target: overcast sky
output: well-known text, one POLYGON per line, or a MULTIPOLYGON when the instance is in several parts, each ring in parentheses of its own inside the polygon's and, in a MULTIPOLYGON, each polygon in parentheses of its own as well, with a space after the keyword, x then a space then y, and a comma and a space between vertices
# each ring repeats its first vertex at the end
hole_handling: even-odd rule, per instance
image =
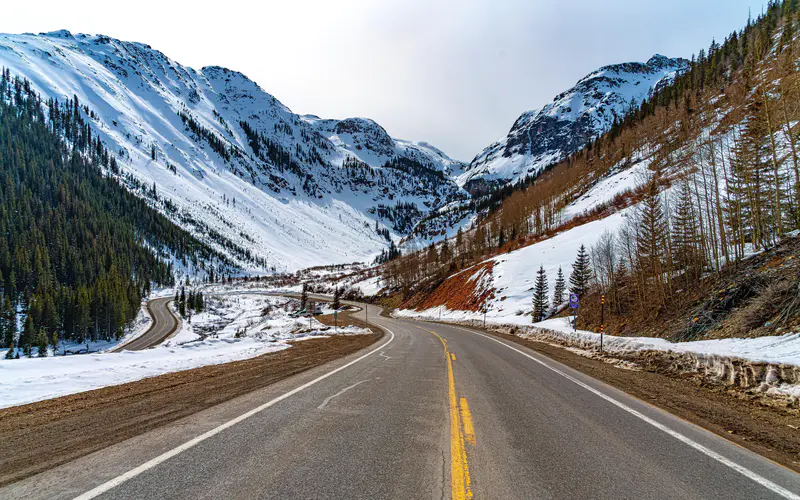
POLYGON ((645 61, 654 54, 689 57, 716 37, 718 41, 745 24, 750 7, 755 18, 766 2, 750 0, 436 0, 319 0, 182 2, 138 0, 117 8, 117 1, 71 0, 67 6, 63 1, 26 0, 3 3, 0 32, 11 33, 50 31, 63 28, 75 33, 105 34, 116 38, 147 43, 182 64, 197 68, 214 64, 243 72, 296 112, 332 118, 363 116, 376 120, 394 137, 429 141, 457 159, 468 161, 489 143, 505 135, 518 115, 525 110, 541 107, 587 73, 603 65, 629 61, 645 61))

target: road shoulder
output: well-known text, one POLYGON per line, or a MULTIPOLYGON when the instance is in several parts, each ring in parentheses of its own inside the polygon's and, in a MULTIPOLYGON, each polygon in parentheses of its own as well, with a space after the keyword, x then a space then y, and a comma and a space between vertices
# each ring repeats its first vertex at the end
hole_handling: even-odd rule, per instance
POLYGON ((711 385, 689 374, 661 373, 644 369, 632 369, 622 368, 598 359, 585 357, 560 347, 511 335, 475 328, 469 328, 503 340, 526 347, 535 352, 565 365, 678 417, 708 430, 734 443, 757 453, 795 472, 800 472, 800 422, 796 410, 764 405, 754 398, 747 398, 742 393, 726 387, 711 385))

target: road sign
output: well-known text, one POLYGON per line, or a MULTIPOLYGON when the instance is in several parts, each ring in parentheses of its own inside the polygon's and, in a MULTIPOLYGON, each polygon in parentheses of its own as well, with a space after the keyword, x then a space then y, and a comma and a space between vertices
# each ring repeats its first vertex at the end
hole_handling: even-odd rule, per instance
POLYGON ((575 309, 579 308, 579 297, 578 295, 573 293, 574 294, 570 294, 569 299, 569 307, 575 309))

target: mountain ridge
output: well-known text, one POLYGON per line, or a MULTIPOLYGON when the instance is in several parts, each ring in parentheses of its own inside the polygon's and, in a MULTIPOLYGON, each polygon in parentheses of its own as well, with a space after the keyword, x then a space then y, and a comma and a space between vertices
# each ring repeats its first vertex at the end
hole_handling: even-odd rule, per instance
POLYGON ((172 220, 188 222, 193 233, 223 252, 232 245, 243 247, 253 255, 252 261, 237 262, 244 270, 263 271, 262 261, 277 270, 291 270, 323 262, 347 262, 371 259, 420 217, 465 193, 443 172, 460 171, 462 164, 422 142, 394 140, 375 121, 352 118, 325 121, 335 129, 358 124, 346 137, 326 137, 324 128, 298 115, 242 73, 217 66, 205 66, 201 70, 185 67, 146 44, 118 40, 104 35, 73 34, 62 30, 38 35, 0 35, 0 65, 28 80, 43 97, 65 100, 75 97, 92 111, 91 122, 108 148, 117 154, 123 178, 158 187, 161 201, 153 204, 172 220))
POLYGON ((631 106, 637 106, 654 91, 672 80, 678 74, 688 68, 688 60, 655 54, 646 63, 628 62, 603 66, 582 78, 571 88, 559 94, 548 105, 521 113, 506 136, 488 146, 475 156, 457 182, 472 192, 485 192, 489 186, 516 182, 530 176, 536 176, 545 168, 556 163, 582 148, 611 127, 614 122, 623 118, 631 106))

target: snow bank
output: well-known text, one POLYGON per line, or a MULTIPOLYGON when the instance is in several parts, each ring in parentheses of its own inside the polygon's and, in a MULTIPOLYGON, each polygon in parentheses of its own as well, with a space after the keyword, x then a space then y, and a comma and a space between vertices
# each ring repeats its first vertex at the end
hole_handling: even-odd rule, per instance
MULTIPOLYGON (((800 366, 800 333, 792 333, 779 336, 769 336, 753 338, 736 338, 718 339, 683 342, 671 342, 665 339, 649 337, 620 337, 604 334, 604 349, 612 353, 625 354, 650 350, 680 353, 688 353, 745 359, 754 362, 773 364, 784 364, 800 366)), ((549 330, 556 337, 587 348, 596 348, 599 344, 600 334, 583 330, 573 331, 567 318, 553 318, 531 325, 532 328, 549 330)))
MULTIPOLYGON (((753 389, 773 396, 786 397, 793 401, 800 400, 800 333, 790 333, 785 335, 750 338, 735 338, 680 342, 671 342, 664 339, 647 337, 621 337, 605 335, 603 341, 604 353, 629 359, 633 357, 636 361, 650 365, 666 365, 669 371, 696 373, 709 380, 746 389, 753 389)), ((547 341, 555 341, 560 344, 594 352, 599 346, 600 337, 598 333, 580 330, 573 331, 567 318, 554 318, 533 325, 517 334, 523 337, 547 341)))

